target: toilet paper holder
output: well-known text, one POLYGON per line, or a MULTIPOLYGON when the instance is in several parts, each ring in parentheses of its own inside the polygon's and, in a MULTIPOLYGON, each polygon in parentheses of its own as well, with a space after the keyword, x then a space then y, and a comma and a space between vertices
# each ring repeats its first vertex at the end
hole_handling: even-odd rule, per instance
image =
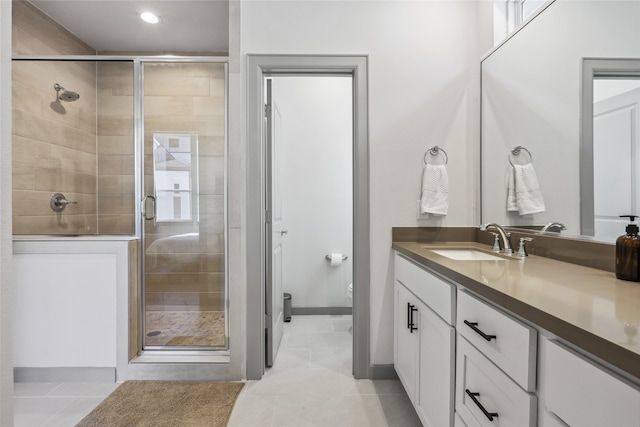
MULTIPOLYGON (((342 259, 343 261, 348 259, 348 256, 346 255, 342 255, 342 259)), ((324 257, 328 260, 332 260, 330 259, 332 258, 330 254, 329 254, 324 257)))

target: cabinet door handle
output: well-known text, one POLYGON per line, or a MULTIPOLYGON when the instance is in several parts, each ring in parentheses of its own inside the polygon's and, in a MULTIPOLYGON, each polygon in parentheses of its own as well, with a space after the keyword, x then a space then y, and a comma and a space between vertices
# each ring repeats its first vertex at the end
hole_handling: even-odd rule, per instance
POLYGON ((493 421, 494 417, 498 417, 498 413, 493 412, 491 413, 486 410, 476 397, 481 395, 480 394, 480 393, 475 392, 471 392, 469 389, 465 389, 465 392, 481 410, 487 418, 491 421, 493 421))
POLYGON ((483 332, 477 327, 478 323, 476 322, 470 322, 464 319, 464 323, 477 333, 482 336, 485 340, 490 341, 493 339, 497 339, 496 335, 488 335, 483 332))
POLYGON ((413 305, 412 304, 410 309, 411 313, 410 332, 410 333, 414 333, 412 332, 417 330, 419 329, 415 326, 413 315, 414 313, 415 312, 419 310, 413 305))
POLYGON ((411 329, 412 325, 412 310, 411 312, 412 305, 409 303, 407 303, 407 329, 411 329))

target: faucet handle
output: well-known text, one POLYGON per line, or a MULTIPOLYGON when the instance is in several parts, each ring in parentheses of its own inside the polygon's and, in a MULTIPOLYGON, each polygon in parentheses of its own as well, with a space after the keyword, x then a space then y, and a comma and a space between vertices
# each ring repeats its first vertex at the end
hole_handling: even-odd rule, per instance
POLYGON ((499 235, 500 234, 491 232, 490 234, 494 235, 494 242, 492 250, 495 252, 499 252, 501 251, 499 241, 499 235))
POLYGON ((529 237, 521 237, 519 241, 519 248, 517 254, 518 258, 519 257, 525 258, 524 257, 528 256, 525 249, 525 243, 533 241, 533 238, 529 237))

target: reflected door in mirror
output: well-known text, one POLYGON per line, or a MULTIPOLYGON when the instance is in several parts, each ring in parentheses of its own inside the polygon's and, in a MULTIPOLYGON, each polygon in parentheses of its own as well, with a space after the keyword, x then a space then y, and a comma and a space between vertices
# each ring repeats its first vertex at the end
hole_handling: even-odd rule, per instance
POLYGON ((594 218, 595 236, 598 240, 612 241, 624 233, 626 222, 620 215, 637 214, 640 207, 640 139, 637 129, 640 124, 640 80, 625 80, 595 79, 594 84, 593 157, 594 185, 594 218))

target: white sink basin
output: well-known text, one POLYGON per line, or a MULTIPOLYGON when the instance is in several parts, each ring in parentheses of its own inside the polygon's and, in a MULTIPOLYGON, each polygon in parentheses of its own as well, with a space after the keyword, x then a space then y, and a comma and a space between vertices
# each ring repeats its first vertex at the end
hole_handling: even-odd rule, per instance
POLYGON ((471 261, 506 261, 506 259, 502 257, 497 256, 480 251, 472 249, 440 249, 436 250, 431 251, 437 254, 454 260, 471 261))

